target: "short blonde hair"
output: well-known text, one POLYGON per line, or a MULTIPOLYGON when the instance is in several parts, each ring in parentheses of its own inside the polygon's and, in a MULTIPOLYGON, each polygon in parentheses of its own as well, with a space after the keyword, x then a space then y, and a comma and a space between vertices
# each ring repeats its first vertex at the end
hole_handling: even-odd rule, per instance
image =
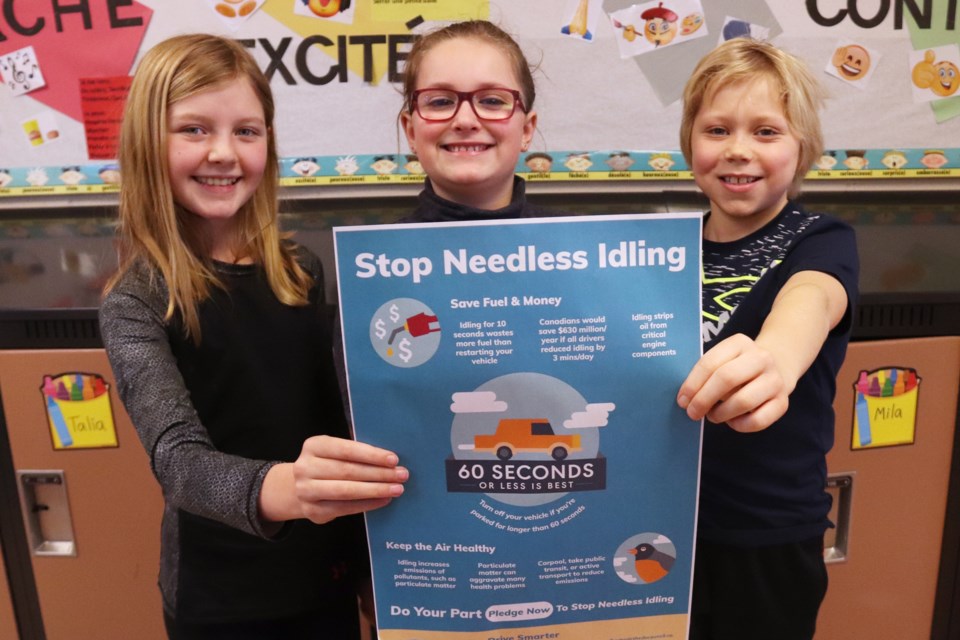
POLYGON ((139 63, 128 94, 120 135, 119 160, 121 175, 120 208, 120 270, 105 288, 108 292, 134 263, 143 260, 161 273, 169 293, 166 321, 179 314, 186 335, 199 341, 200 328, 197 306, 209 296, 211 286, 222 286, 205 255, 203 244, 194 227, 194 216, 174 202, 167 157, 168 107, 193 95, 241 78, 248 79, 263 109, 267 133, 267 157, 263 178, 249 201, 237 213, 238 229, 235 241, 241 256, 263 265, 272 290, 284 304, 306 305, 310 279, 281 241, 278 223, 279 164, 273 123, 275 108, 269 83, 250 54, 238 41, 206 34, 191 34, 171 37, 150 48, 139 63))
POLYGON ((769 43, 740 36, 725 42, 703 57, 694 70, 684 89, 680 141, 681 149, 688 165, 692 166, 691 142, 693 123, 705 102, 709 101, 720 88, 759 77, 770 78, 779 93, 785 116, 800 144, 800 151, 794 178, 788 195, 793 198, 799 193, 801 184, 807 172, 823 151, 823 137, 818 112, 825 100, 825 92, 803 61, 769 43))

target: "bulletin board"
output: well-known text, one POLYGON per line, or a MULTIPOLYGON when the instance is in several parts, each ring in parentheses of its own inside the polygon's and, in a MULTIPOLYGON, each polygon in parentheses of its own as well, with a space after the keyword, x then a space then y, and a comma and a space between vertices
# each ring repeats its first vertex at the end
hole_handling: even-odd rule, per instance
POLYGON ((138 58, 157 41, 182 32, 214 32, 244 41, 269 77, 276 97, 282 184, 287 187, 420 182, 423 170, 408 149, 397 123, 403 61, 414 37, 440 23, 472 17, 490 19, 515 36, 536 68, 538 131, 531 149, 518 160, 517 172, 531 181, 598 181, 691 180, 690 173, 679 151, 680 93, 697 59, 724 39, 744 34, 769 40, 806 60, 831 96, 822 115, 827 151, 810 170, 810 180, 960 177, 960 36, 955 0, 808 0, 799 3, 762 0, 395 0, 89 0, 66 3, 53 0, 4 0, 0 28, 0 196, 106 193, 119 189, 116 135, 122 101, 138 58))

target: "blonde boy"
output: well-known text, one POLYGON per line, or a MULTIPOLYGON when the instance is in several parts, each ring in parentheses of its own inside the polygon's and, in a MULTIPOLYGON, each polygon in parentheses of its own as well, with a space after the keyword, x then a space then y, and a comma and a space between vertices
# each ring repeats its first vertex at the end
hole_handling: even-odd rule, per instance
POLYGON ((823 150, 818 114, 823 94, 807 68, 796 58, 767 43, 739 37, 722 44, 699 62, 685 89, 680 145, 698 186, 711 202, 704 222, 702 335, 706 351, 680 388, 676 401, 695 420, 705 419, 697 550, 690 639, 812 639, 816 616, 828 583, 821 550, 831 499, 825 491, 825 456, 833 442, 833 401, 836 375, 845 353, 857 289, 858 263, 853 229, 833 218, 805 211, 795 200, 806 172, 823 150))

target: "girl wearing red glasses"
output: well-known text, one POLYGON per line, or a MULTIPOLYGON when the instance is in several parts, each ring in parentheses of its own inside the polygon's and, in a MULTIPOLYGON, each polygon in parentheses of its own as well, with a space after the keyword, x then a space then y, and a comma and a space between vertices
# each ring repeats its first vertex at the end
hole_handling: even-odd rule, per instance
POLYGON ((428 178, 414 214, 403 221, 444 221, 528 217, 541 214, 526 203, 523 180, 515 175, 519 155, 528 148, 536 128, 537 115, 533 110, 535 89, 530 67, 520 48, 510 35, 489 22, 480 20, 455 23, 421 37, 414 44, 407 58, 404 82, 404 104, 399 117, 411 149, 417 155, 428 178))

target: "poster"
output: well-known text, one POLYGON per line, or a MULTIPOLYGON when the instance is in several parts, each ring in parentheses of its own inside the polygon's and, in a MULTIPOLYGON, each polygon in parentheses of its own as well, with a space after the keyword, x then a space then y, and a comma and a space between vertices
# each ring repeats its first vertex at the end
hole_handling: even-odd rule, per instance
POLYGON ((683 379, 700 355, 700 214, 686 213, 334 228, 334 234, 347 373, 356 438, 395 451, 411 473, 404 495, 367 517, 380 639, 390 640, 548 638, 685 638, 688 622, 698 481, 701 423, 691 421, 673 400, 683 379))

